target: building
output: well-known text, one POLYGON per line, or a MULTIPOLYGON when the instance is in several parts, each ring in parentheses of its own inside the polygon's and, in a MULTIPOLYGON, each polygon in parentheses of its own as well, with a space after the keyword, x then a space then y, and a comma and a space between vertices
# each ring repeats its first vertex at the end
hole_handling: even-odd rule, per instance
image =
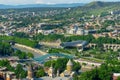
POLYGON ((110 14, 113 15, 120 14, 120 10, 114 10, 116 11, 111 11, 110 14))
POLYGON ((36 80, 73 80, 73 76, 75 73, 72 68, 73 68, 73 64, 71 60, 70 59, 66 65, 66 69, 67 68, 65 71, 60 74, 58 69, 56 74, 55 75, 54 68, 52 66, 47 70, 49 71, 46 71, 48 75, 48 76, 41 77, 37 79, 33 79, 36 80))
POLYGON ((62 77, 73 77, 75 73, 73 70, 73 64, 71 60, 69 60, 66 66, 66 70, 59 75, 62 77))
POLYGON ((0 80, 11 80, 15 77, 13 72, 5 71, 0 71, 0 80))
POLYGON ((6 67, 0 67, 0 80, 11 80, 16 77, 14 73, 14 72, 9 71, 8 72, 6 67))
POLYGON ((120 78, 120 73, 113 73, 113 80, 117 80, 118 78, 119 76, 120 78))
POLYGON ((55 77, 55 78, 44 76, 46 77, 42 77, 38 79, 34 79, 37 80, 74 80, 72 78, 64 77, 55 77))
POLYGON ((76 31, 76 35, 84 35, 85 34, 85 30, 84 29, 80 29, 80 28, 76 31))
POLYGON ((66 48, 72 48, 76 47, 79 52, 84 50, 85 48, 88 44, 88 42, 87 41, 77 40, 79 41, 66 42, 60 44, 61 47, 66 48))
POLYGON ((72 25, 72 27, 71 25, 69 29, 68 27, 67 33, 70 34, 76 34, 77 30, 78 30, 78 26, 74 25, 72 25))
POLYGON ((48 71, 48 72, 49 77, 53 77, 51 78, 55 77, 54 73, 54 69, 52 65, 51 66, 48 71))
POLYGON ((71 25, 69 29, 68 27, 67 33, 70 34, 80 35, 84 35, 84 29, 79 28, 77 25, 72 25, 72 27, 71 25))
POLYGON ((90 34, 94 34, 97 33, 97 30, 84 30, 84 34, 86 35, 90 34))
POLYGON ((27 79, 29 80, 33 80, 33 76, 34 77, 32 65, 29 65, 28 68, 28 74, 27 79))

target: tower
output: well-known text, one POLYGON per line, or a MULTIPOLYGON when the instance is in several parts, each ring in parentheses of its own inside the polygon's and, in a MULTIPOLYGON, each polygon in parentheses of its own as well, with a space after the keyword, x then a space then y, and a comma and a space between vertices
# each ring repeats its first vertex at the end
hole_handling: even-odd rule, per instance
POLYGON ((7 80, 6 75, 6 73, 2 72, 0 72, 0 80, 7 80))
POLYGON ((48 74, 50 77, 54 77, 54 69, 52 65, 51 66, 49 69, 48 74))
POLYGON ((26 78, 30 79, 33 79, 33 72, 32 65, 29 65, 28 68, 28 77, 26 78))
POLYGON ((11 80, 11 76, 12 75, 8 74, 7 73, 6 80, 11 80))
POLYGON ((59 70, 57 70, 57 77, 61 76, 60 75, 59 70))
POLYGON ((71 60, 69 59, 68 63, 67 64, 67 70, 68 72, 72 72, 72 70, 73 64, 71 60))

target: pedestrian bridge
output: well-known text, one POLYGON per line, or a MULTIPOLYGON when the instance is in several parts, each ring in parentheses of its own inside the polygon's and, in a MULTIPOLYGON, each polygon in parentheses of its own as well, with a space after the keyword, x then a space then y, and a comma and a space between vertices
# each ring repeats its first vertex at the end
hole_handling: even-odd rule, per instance
POLYGON ((43 63, 44 62, 51 57, 62 57, 71 59, 75 57, 72 55, 60 53, 49 53, 47 54, 36 58, 32 59, 40 63, 43 63))

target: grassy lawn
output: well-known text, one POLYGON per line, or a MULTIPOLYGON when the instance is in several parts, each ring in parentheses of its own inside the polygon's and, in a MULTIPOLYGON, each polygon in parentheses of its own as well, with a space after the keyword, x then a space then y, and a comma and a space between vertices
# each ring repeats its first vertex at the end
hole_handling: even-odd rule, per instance
POLYGON ((85 58, 81 58, 87 61, 91 61, 100 63, 104 62, 104 60, 95 58, 83 57, 85 58))

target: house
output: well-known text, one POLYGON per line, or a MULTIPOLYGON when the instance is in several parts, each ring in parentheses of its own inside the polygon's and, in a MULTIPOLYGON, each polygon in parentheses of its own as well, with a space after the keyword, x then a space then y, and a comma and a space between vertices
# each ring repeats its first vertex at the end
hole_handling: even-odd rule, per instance
POLYGON ((78 26, 74 25, 71 25, 69 29, 67 31, 68 34, 76 34, 77 30, 78 30, 78 26))
POLYGON ((80 27, 76 32, 77 35, 84 35, 85 31, 84 33, 84 29, 80 29, 80 27))
POLYGON ((41 33, 45 35, 52 34, 56 32, 53 30, 38 30, 39 31, 36 33, 41 33))
POLYGON ((50 34, 53 34, 54 32, 54 30, 43 30, 42 34, 46 35, 50 34))
POLYGON ((80 35, 84 35, 84 29, 79 28, 77 25, 74 25, 70 26, 70 27, 67 31, 68 34, 73 34, 80 35))
POLYGON ((120 10, 114 10, 116 11, 111 11, 110 13, 111 15, 120 14, 120 10))

